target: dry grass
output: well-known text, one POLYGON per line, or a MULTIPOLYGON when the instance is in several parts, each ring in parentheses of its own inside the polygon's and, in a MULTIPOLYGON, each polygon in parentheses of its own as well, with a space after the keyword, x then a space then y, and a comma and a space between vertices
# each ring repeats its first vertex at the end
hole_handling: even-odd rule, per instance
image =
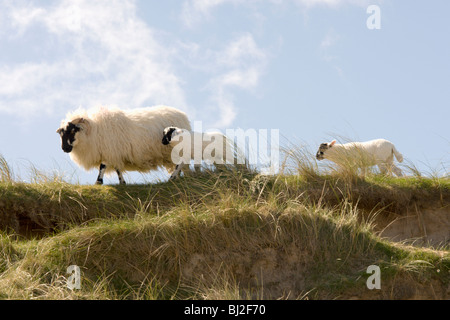
POLYGON ((430 248, 413 247, 380 239, 374 231, 379 215, 396 212, 414 204, 445 207, 450 204, 450 181, 444 177, 411 177, 399 179, 370 174, 363 177, 357 172, 330 171, 320 166, 302 149, 287 151, 282 173, 275 176, 264 176, 248 171, 205 172, 173 181, 147 185, 107 186, 89 186, 68 184, 55 176, 47 179, 39 173, 39 179, 31 183, 17 182, 12 179, 2 179, 0 183, 0 225, 7 233, 0 235, 0 298, 11 299, 301 299, 368 298, 403 299, 414 298, 421 292, 427 298, 448 298, 447 288, 450 283, 450 261, 448 247, 430 248), (383 290, 376 292, 367 290, 365 269, 373 263, 382 267, 383 290), (67 288, 67 268, 70 264, 80 266, 82 273, 82 289, 72 291, 67 288))

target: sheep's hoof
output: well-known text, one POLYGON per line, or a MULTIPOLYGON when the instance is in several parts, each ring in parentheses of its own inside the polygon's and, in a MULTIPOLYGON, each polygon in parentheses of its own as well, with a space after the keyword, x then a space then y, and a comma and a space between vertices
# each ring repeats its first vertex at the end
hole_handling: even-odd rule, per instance
POLYGON ((103 181, 99 180, 98 180, 94 183, 97 185, 103 185, 103 181))

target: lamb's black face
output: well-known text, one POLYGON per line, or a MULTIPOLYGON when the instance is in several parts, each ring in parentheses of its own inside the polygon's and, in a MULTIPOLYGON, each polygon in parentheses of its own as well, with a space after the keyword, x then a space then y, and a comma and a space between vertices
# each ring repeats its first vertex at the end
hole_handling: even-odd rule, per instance
POLYGON ((329 147, 327 143, 322 143, 319 148, 319 149, 316 154, 316 159, 319 160, 323 160, 324 158, 324 153, 329 147))
POLYGON ((164 135, 162 140, 162 144, 164 145, 168 145, 170 142, 172 137, 172 133, 177 129, 173 127, 169 127, 164 130, 164 135))
POLYGON ((59 133, 61 137, 62 143, 62 150, 67 153, 69 153, 72 151, 74 142, 75 142, 75 136, 78 131, 80 131, 80 127, 70 122, 69 122, 66 128, 61 128, 57 130, 57 133, 59 133))

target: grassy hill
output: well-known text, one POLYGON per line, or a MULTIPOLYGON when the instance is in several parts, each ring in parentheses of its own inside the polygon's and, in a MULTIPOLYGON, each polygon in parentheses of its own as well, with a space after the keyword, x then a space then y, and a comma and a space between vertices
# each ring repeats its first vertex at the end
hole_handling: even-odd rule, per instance
POLYGON ((0 188, 0 299, 27 299, 362 299, 450 299, 450 179, 420 177, 392 178, 371 174, 363 178, 356 175, 324 174, 304 167, 294 173, 265 176, 250 172, 209 172, 181 178, 175 181, 144 185, 117 185, 93 186, 69 184, 58 179, 28 183, 13 180, 4 162, 0 188), (67 267, 77 264, 81 271, 81 290, 67 289, 67 267), (381 271, 381 289, 369 290, 366 285, 369 265, 378 265, 381 271))

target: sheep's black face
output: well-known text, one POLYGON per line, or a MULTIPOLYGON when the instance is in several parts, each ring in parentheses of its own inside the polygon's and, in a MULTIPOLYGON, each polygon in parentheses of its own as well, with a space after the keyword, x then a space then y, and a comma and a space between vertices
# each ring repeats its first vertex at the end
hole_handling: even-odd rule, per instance
POLYGON ((74 142, 75 142, 75 136, 78 131, 80 131, 80 127, 70 122, 69 122, 66 128, 61 128, 57 130, 57 133, 59 133, 61 137, 62 143, 62 150, 67 153, 69 153, 72 151, 74 142))
POLYGON ((164 145, 168 145, 170 142, 172 137, 172 133, 177 129, 173 127, 169 127, 171 128, 166 128, 164 131, 164 135, 162 140, 162 144, 164 145))
POLYGON ((324 159, 324 154, 329 147, 327 143, 322 143, 319 148, 319 149, 316 154, 316 159, 319 160, 319 161, 324 159))

